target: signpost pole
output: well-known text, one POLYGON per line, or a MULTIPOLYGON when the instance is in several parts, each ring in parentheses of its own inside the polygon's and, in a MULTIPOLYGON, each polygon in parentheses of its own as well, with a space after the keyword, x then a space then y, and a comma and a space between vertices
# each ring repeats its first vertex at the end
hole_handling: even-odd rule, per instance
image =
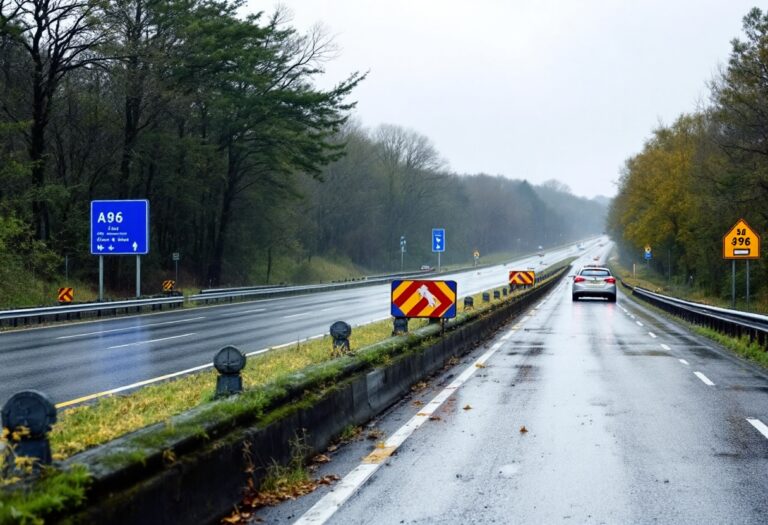
POLYGON ((735 308, 735 291, 736 271, 735 260, 736 259, 732 260, 732 308, 735 308))
POLYGON ((438 252, 438 273, 440 273, 441 269, 441 252, 438 252))
POLYGON ((104 297, 104 257, 99 255, 99 301, 103 303, 104 297))
POLYGON ((178 270, 179 262, 177 258, 175 261, 175 280, 178 285, 178 270))
POLYGON ((141 277, 140 279, 141 272, 141 268, 140 257, 138 254, 136 257, 136 297, 140 299, 141 293, 141 277))
POLYGON ((748 259, 746 262, 746 307, 748 311, 749 309, 750 293, 750 262, 748 259))

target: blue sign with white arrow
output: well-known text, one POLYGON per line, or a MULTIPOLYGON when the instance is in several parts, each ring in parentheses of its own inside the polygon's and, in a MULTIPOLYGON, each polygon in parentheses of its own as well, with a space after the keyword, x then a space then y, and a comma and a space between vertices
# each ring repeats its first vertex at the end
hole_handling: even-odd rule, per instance
POLYGON ((149 202, 145 200, 97 200, 91 202, 90 230, 91 234, 91 254, 98 255, 147 255, 149 247, 149 202))
POLYGON ((445 228, 432 228, 432 252, 445 252, 445 228))

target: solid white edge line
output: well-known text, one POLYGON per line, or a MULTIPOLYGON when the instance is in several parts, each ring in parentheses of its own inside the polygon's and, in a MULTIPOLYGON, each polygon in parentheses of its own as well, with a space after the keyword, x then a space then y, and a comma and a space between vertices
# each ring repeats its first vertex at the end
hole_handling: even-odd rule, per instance
POLYGON ((687 366, 689 366, 689 362, 687 360, 683 359, 679 359, 679 362, 687 366))
MULTIPOLYGON (((294 523, 294 525, 325 524, 343 504, 351 498, 380 467, 385 462, 381 461, 376 463, 362 463, 349 473, 329 492, 319 500, 294 523)), ((485 363, 503 345, 503 341, 499 341, 472 363, 457 377, 428 403, 421 408, 418 413, 389 437, 385 442, 383 447, 390 455, 411 436, 413 432, 425 423, 434 412, 460 387, 485 363)), ((517 327, 513 327, 509 333, 514 332, 517 327)))
POLYGON ((710 386, 715 386, 715 384, 706 376, 702 373, 698 371, 695 371, 694 374, 695 375, 703 382, 707 385, 710 386))
POLYGON ((135 342, 126 344, 112 346, 107 348, 109 350, 141 345, 146 344, 175 339, 196 335, 196 333, 188 333, 169 337, 150 340, 142 341, 135 342))
POLYGON ((757 418, 747 417, 747 421, 755 428, 766 438, 768 438, 768 426, 761 421, 761 420, 757 418))

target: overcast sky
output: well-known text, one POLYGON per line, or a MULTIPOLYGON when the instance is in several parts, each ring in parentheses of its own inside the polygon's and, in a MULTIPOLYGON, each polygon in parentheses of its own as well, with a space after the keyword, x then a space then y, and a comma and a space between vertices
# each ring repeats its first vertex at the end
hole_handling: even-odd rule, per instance
MULTIPOLYGON (((328 86, 355 71, 371 71, 353 95, 358 104, 356 115, 367 128, 391 122, 428 135, 454 172, 499 174, 538 183, 555 178, 569 185, 579 196, 614 195, 619 171, 626 157, 638 152, 658 122, 670 123, 680 114, 708 101, 707 83, 728 59, 731 38, 741 35, 741 19, 755 3, 741 0, 588 1, 494 0, 284 0, 280 3, 293 12, 293 25, 303 31, 320 22, 334 36, 340 55, 328 65, 321 85, 328 86)), ((250 0, 250 9, 272 11, 277 4, 250 0)))

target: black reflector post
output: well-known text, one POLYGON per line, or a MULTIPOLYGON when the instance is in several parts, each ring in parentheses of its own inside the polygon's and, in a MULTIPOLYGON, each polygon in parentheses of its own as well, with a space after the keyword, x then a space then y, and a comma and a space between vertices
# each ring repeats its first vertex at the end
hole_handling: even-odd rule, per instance
POLYGON ((490 302, 490 293, 486 292, 483 292, 482 294, 482 298, 483 302, 490 302))
POLYGON ((56 407, 47 395, 35 390, 26 390, 14 394, 5 404, 2 409, 2 426, 10 446, 2 453, 15 460, 4 463, 12 468, 18 468, 24 462, 16 462, 15 458, 29 457, 33 462, 32 467, 36 470, 39 464, 51 465, 52 459, 47 434, 57 419, 56 407))
POLYGON ((341 355, 350 352, 350 345, 349 338, 352 332, 352 328, 348 323, 341 321, 336 321, 330 327, 330 334, 333 339, 333 350, 335 355, 341 355))
POLYGON ((217 378, 216 393, 216 397, 223 397, 228 396, 242 392, 242 378, 240 373, 246 364, 246 356, 237 348, 233 346, 226 346, 217 352, 214 358, 214 365, 219 374, 217 378))
POLYGON ((474 309, 474 301, 473 297, 469 296, 464 298, 464 309, 466 310, 470 310, 474 309))
POLYGON ((507 289, 506 287, 502 289, 502 292, 503 296, 507 296, 508 294, 508 287, 507 289))
POLYGON ((499 290, 494 290, 493 292, 493 296, 495 300, 496 300, 500 299, 501 295, 499 290))
POLYGON ((393 323, 393 330, 392 335, 402 335, 408 333, 408 318, 404 317, 395 317, 393 323))

